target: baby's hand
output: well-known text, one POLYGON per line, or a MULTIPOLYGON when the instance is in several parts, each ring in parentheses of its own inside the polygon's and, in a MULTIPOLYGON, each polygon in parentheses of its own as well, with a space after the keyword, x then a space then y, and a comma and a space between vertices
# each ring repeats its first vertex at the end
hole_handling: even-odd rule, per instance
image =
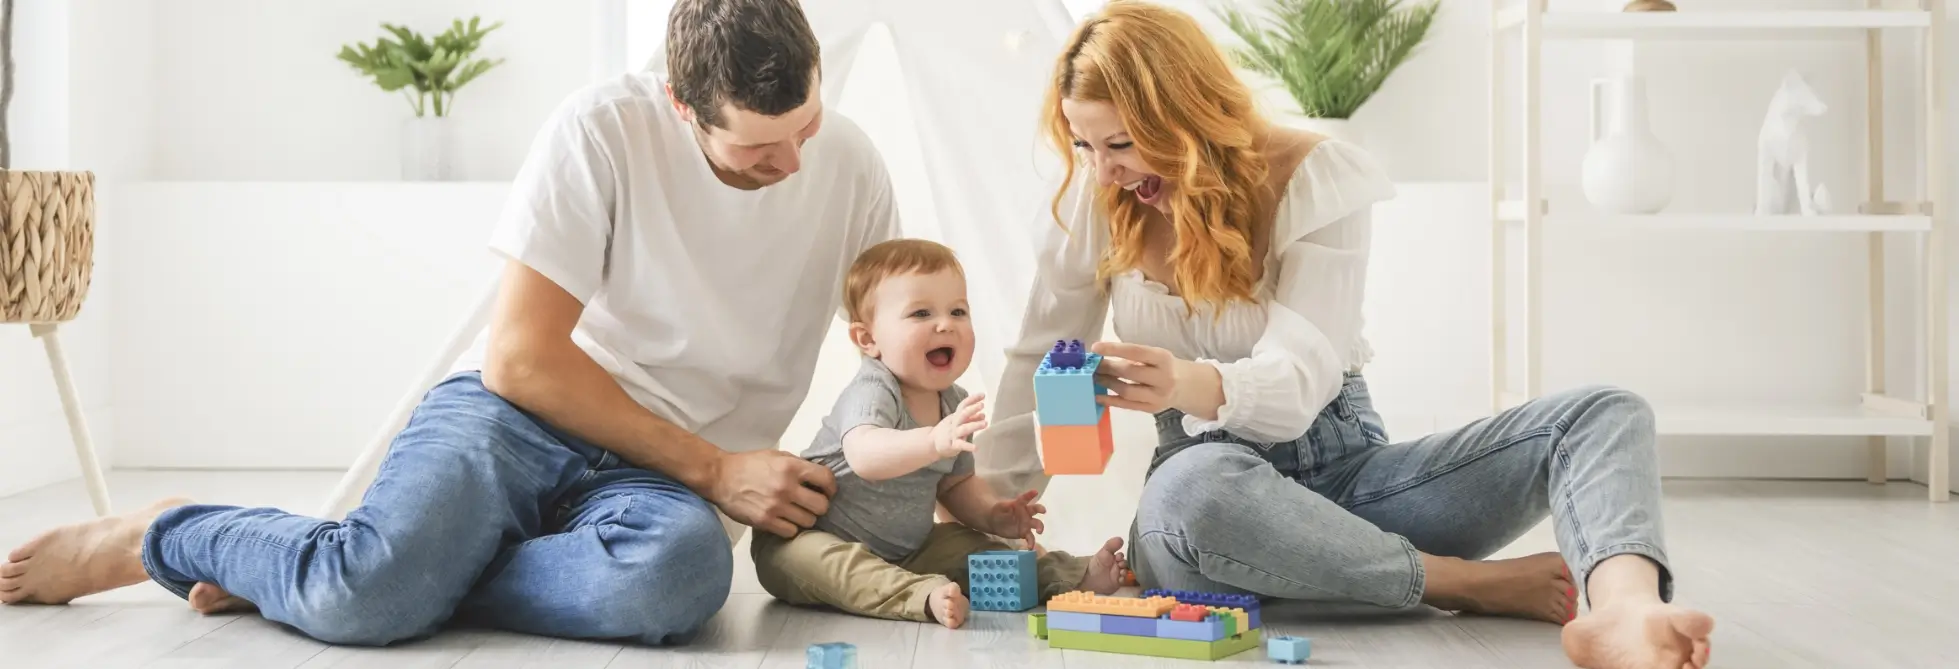
POLYGON ((953 456, 960 452, 972 452, 976 447, 967 439, 977 431, 986 428, 986 420, 983 413, 983 393, 976 393, 965 398, 954 411, 943 419, 933 428, 931 433, 934 449, 941 458, 953 456))

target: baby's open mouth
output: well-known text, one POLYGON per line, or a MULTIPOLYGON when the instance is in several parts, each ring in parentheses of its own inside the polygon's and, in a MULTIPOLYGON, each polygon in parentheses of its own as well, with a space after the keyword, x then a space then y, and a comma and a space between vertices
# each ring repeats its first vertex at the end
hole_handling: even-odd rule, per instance
POLYGON ((926 356, 929 363, 938 367, 944 367, 948 366, 953 362, 954 352, 951 347, 940 347, 927 352, 926 356))

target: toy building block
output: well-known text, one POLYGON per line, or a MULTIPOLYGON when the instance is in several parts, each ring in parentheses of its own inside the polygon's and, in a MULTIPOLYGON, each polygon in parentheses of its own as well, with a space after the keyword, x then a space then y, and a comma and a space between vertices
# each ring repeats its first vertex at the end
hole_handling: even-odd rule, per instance
POLYGON ((1049 648, 1079 650, 1197 660, 1214 660, 1257 648, 1260 644, 1259 633, 1255 630, 1217 641, 1198 641, 1135 636, 1086 633, 1049 629, 1049 648))
POLYGON ((1044 613, 1033 613, 1028 616, 1028 629, 1031 636, 1045 640, 1048 635, 1048 615, 1044 613))
POLYGON ((1035 553, 1030 550, 1000 550, 975 553, 968 556, 968 582, 966 590, 972 610, 993 611, 1023 611, 1036 607, 1039 591, 1037 586, 1035 553))
POLYGON ((1230 623, 1234 630, 1252 629, 1256 627, 1251 625, 1248 614, 1241 609, 1228 609, 1216 607, 1208 607, 1210 612, 1223 618, 1230 623))
POLYGON ((1266 645, 1268 659, 1276 662, 1288 664, 1304 664, 1310 656, 1310 639, 1291 636, 1276 636, 1267 640, 1266 645))
POLYGON ((857 669, 856 658, 856 649, 853 644, 837 642, 832 643, 814 644, 808 646, 806 669, 857 669))
POLYGON ((1209 613, 1209 608, 1197 605, 1179 603, 1168 616, 1174 621, 1197 622, 1204 620, 1209 613))
POLYGON ((1048 615, 1047 625, 1050 630, 1057 630, 1101 633, 1103 629, 1103 615, 1099 614, 1064 611, 1051 611, 1048 615))
POLYGON ((1099 631, 1104 634, 1111 634, 1148 637, 1157 637, 1157 625, 1158 619, 1113 615, 1100 616, 1101 625, 1099 631))
POLYGON ((1208 618, 1198 621, 1182 621, 1171 618, 1161 618, 1156 621, 1157 630, 1154 636, 1159 638, 1204 641, 1217 641, 1234 635, 1236 628, 1232 619, 1212 614, 1208 618))
POLYGON ((1142 593, 1142 597, 1170 597, 1181 603, 1210 607, 1242 609, 1246 615, 1247 629, 1261 627, 1259 600, 1255 596, 1175 590, 1149 589, 1142 593))
POLYGON ((1078 339, 1074 340, 1058 340, 1047 356, 1047 360, 1059 368, 1073 368, 1082 367, 1085 363, 1088 355, 1082 341, 1078 339))
MULTIPOLYGON (((1050 616, 1055 612, 1070 612, 1139 617, 1153 619, 1166 615, 1174 608, 1176 602, 1168 597, 1131 598, 1095 595, 1084 591, 1075 591, 1057 595, 1049 600, 1047 606, 1050 616)), ((1052 616, 1049 623, 1052 627, 1052 616)))
POLYGON ((1039 424, 1037 442, 1044 473, 1051 476, 1066 475, 1097 475, 1103 473, 1113 453, 1111 415, 1104 412, 1097 423, 1090 425, 1057 425, 1039 424))
POLYGON ((1098 354, 1086 353, 1080 340, 1057 341, 1053 350, 1046 354, 1034 377, 1036 400, 1036 413, 1043 425, 1094 425, 1108 409, 1094 399, 1096 395, 1108 394, 1107 389, 1095 381, 1094 375, 1103 357, 1098 354))

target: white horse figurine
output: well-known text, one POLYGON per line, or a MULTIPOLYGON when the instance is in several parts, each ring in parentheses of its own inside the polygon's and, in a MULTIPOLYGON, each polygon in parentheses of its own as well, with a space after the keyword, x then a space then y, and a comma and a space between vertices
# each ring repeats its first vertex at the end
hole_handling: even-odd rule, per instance
POLYGON ((1807 132, 1801 125, 1804 118, 1823 115, 1828 109, 1798 72, 1791 70, 1785 74, 1780 87, 1772 99, 1758 138, 1758 169, 1756 215, 1800 213, 1804 215, 1827 213, 1830 207, 1827 190, 1819 183, 1812 189, 1808 166, 1809 146, 1807 132))

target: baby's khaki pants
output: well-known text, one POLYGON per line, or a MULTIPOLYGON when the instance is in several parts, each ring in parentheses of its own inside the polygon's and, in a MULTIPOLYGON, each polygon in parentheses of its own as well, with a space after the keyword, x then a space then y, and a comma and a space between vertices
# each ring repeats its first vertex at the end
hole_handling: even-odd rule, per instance
MULTIPOLYGON (((848 542, 824 531, 806 530, 790 541, 766 532, 755 532, 751 548, 760 584, 774 597, 795 605, 828 605, 849 613, 894 620, 937 622, 926 613, 929 593, 948 583, 958 583, 965 594, 969 554, 991 550, 1010 550, 1014 547, 958 523, 938 523, 918 550, 897 565, 880 558, 860 543, 848 542)), ((1052 550, 1036 560, 1039 601, 1076 589, 1086 574, 1090 559, 1052 550)))

